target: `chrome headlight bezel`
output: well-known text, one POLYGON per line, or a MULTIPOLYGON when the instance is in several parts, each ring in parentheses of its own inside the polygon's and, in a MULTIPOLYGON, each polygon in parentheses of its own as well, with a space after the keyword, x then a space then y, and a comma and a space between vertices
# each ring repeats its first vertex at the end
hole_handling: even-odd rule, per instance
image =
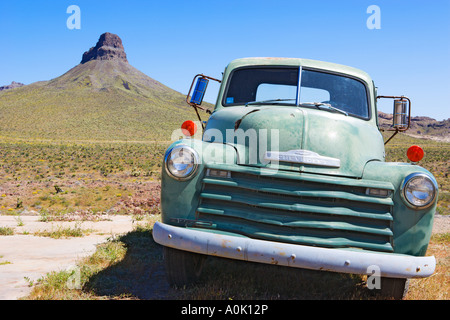
POLYGON ((418 209, 425 209, 430 207, 435 201, 438 192, 438 188, 437 184, 433 178, 428 175, 424 173, 412 173, 405 178, 402 183, 400 193, 402 199, 407 206, 411 208, 418 209), (426 180, 432 188, 432 193, 428 200, 423 204, 419 205, 418 203, 410 199, 412 195, 408 193, 408 188, 412 182, 418 179, 426 179, 426 180))
POLYGON ((165 155, 165 159, 164 160, 166 173, 172 178, 180 181, 184 181, 189 179, 193 177, 197 171, 199 163, 199 157, 197 152, 192 148, 186 145, 177 145, 167 151, 165 155), (180 151, 188 153, 192 160, 192 166, 190 170, 184 175, 179 175, 174 172, 170 168, 172 164, 169 162, 173 161, 173 156, 179 154, 180 151))

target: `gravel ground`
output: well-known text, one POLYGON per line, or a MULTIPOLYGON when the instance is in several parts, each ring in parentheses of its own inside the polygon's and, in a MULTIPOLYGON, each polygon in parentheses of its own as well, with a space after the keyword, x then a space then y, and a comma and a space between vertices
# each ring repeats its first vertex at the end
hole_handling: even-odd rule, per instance
POLYGON ((450 216, 447 215, 443 216, 445 215, 436 214, 434 220, 433 229, 433 233, 446 233, 450 232, 450 216))

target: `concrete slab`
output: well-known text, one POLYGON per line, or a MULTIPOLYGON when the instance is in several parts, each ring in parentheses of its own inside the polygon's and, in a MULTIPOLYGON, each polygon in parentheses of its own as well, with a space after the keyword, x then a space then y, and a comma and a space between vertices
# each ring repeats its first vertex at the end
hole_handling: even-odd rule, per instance
POLYGON ((102 234, 121 233, 129 231, 133 221, 131 216, 105 216, 99 221, 71 221, 67 222, 63 221, 55 221, 43 222, 41 216, 0 216, 0 227, 8 227, 14 229, 14 234, 33 234, 42 231, 55 231, 61 228, 80 228, 87 231, 91 230, 90 234, 102 234))
POLYGON ((77 260, 90 255, 95 251, 97 245, 104 242, 111 236, 126 233, 133 230, 134 224, 131 216, 111 216, 108 221, 91 222, 93 221, 73 222, 41 222, 37 216, 20 216, 20 222, 13 216, 0 216, 0 227, 9 227, 14 229, 14 235, 8 236, 0 236, 0 300, 14 300, 29 294, 31 290, 29 285, 31 281, 35 282, 50 272, 65 270, 74 266, 77 260), (74 237, 66 239, 56 239, 32 235, 36 232, 47 230, 48 231, 75 226, 84 230, 90 229, 90 235, 82 237, 74 237))

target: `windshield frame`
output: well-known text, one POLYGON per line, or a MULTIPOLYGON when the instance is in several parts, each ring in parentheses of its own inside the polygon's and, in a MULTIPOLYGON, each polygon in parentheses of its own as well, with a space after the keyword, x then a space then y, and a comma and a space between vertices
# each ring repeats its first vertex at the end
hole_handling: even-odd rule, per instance
MULTIPOLYGON (((302 72, 303 70, 317 72, 349 78, 355 80, 364 85, 368 111, 367 117, 348 112, 348 116, 368 121, 372 119, 372 103, 370 97, 370 89, 368 83, 362 79, 358 77, 344 73, 323 69, 313 67, 286 65, 249 65, 247 66, 241 66, 234 69, 229 74, 223 94, 221 103, 223 107, 227 108, 229 107, 244 106, 247 104, 248 106, 255 105, 266 105, 287 106, 301 108, 305 108, 305 106, 301 106, 300 100, 301 90, 302 72), (277 101, 277 103, 271 103, 263 104, 264 100, 257 104, 251 102, 243 103, 227 103, 226 98, 229 87, 234 74, 236 71, 244 69, 251 69, 253 68, 267 68, 298 69, 299 76, 298 76, 296 100, 295 103, 283 103, 283 101, 277 101)), ((317 109, 316 107, 312 106, 311 108, 317 109)))

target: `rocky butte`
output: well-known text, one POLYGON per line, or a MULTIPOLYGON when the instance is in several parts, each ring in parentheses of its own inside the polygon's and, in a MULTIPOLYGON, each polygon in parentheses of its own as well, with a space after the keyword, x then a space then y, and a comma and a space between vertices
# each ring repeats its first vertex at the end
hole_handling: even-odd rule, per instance
POLYGON ((95 47, 91 48, 83 54, 81 64, 85 63, 92 60, 121 60, 128 63, 127 57, 120 37, 111 33, 107 32, 101 35, 95 47))

